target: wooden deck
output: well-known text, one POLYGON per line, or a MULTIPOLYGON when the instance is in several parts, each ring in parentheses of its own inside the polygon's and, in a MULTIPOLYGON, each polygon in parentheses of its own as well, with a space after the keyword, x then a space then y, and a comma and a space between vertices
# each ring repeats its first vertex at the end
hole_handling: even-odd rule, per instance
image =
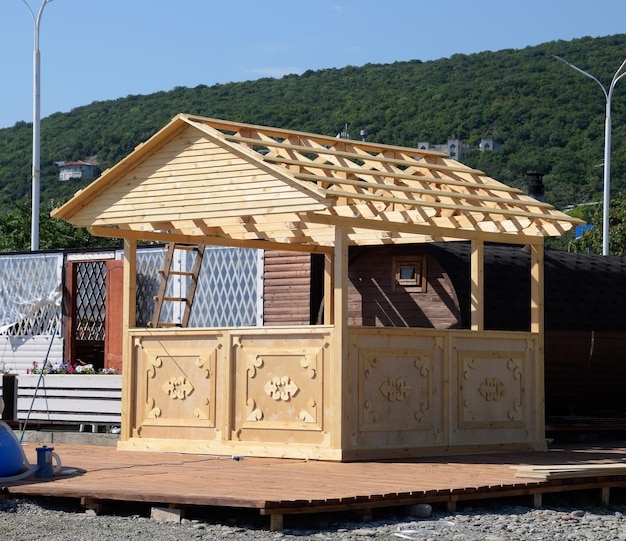
MULTIPOLYGON (((164 507, 222 507, 256 509, 263 515, 270 515, 270 529, 282 529, 284 515, 352 510, 361 513, 366 520, 374 508, 404 506, 413 504, 445 502, 452 510, 458 501, 529 495, 529 504, 540 505, 544 493, 596 489, 603 503, 608 503, 610 488, 626 487, 626 442, 613 443, 609 446, 580 447, 561 446, 542 453, 516 454, 499 454, 463 457, 428 458, 417 460, 343 463, 285 459, 216 456, 122 451, 109 447, 57 444, 53 447, 62 460, 62 470, 50 479, 32 478, 0 487, 4 496, 54 497, 77 498, 86 506, 97 508, 109 502, 138 502, 164 507), (595 465, 610 464, 624 465, 624 475, 586 475, 545 481, 517 476, 517 467, 524 465, 558 465, 595 465)), ((27 443, 25 449, 30 462, 36 464, 36 443, 27 443)))

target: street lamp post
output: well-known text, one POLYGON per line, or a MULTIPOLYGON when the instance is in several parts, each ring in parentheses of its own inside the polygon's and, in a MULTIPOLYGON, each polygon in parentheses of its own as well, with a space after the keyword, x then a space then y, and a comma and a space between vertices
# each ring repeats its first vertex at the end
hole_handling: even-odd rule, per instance
POLYGON ((35 251, 39 249, 39 222, 40 190, 40 176, 41 172, 40 165, 40 61, 39 38, 39 30, 42 17, 45 6, 54 0, 43 0, 37 15, 26 0, 22 0, 28 9, 32 17, 34 25, 33 77, 33 118, 32 161, 32 193, 31 216, 31 250, 35 251))
POLYGON ((603 206, 603 212, 602 251, 603 255, 609 255, 609 217, 610 195, 610 170, 611 148, 611 104, 613 91, 617 83, 626 73, 624 69, 626 65, 626 60, 624 60, 614 75, 608 90, 608 92, 603 85, 597 78, 576 66, 559 56, 555 56, 555 58, 582 74, 594 80, 601 88, 604 94, 606 100, 605 115, 605 134, 604 157, 604 183, 603 206))

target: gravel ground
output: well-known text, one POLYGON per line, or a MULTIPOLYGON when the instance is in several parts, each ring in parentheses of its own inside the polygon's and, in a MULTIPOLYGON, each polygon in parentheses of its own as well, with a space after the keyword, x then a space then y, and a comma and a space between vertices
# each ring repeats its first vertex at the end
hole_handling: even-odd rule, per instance
POLYGON ((97 541, 118 540, 163 541, 225 540, 236 541, 318 541, 331 540, 356 541, 360 540, 483 541, 626 541, 626 505, 603 508, 590 506, 535 509, 519 506, 496 505, 481 507, 466 507, 456 514, 436 509, 429 518, 419 519, 403 515, 396 510, 385 510, 370 523, 357 522, 342 514, 291 516, 285 517, 285 529, 281 532, 269 532, 269 517, 259 517, 258 512, 205 510, 203 516, 184 518, 180 523, 158 522, 145 516, 146 509, 133 509, 129 507, 108 510, 109 514, 91 517, 76 502, 61 500, 24 500, 8 499, 0 502, 0 538, 4 541, 29 541, 33 540, 60 541, 97 541))

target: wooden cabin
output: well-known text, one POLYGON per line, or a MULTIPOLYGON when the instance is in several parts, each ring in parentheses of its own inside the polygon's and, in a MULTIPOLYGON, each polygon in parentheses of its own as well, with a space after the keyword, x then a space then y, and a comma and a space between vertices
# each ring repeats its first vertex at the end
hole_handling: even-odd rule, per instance
MULTIPOLYGON (((546 423, 555 431, 614 430, 624 426, 626 411, 623 390, 626 384, 626 320, 623 315, 626 304, 626 258, 567 252, 547 249, 544 254, 545 374, 545 399, 546 423)), ((469 329, 471 325, 471 242, 433 242, 412 245, 352 247, 349 254, 348 325, 353 326, 414 327, 440 329, 469 329), (398 265, 411 261, 419 264, 421 283, 416 287, 397 288, 398 265)), ((528 331, 530 327, 530 250, 525 246, 486 243, 484 247, 484 329, 502 331, 528 331)), ((295 306, 303 318, 310 312, 310 319, 302 324, 316 323, 319 317, 320 299, 316 293, 322 278, 314 255, 275 252, 270 266, 266 264, 267 277, 264 282, 265 326, 284 321, 295 306), (272 276, 280 276, 280 285, 273 281, 272 276)))
MULTIPOLYGON (((123 391, 121 449, 150 450, 338 460, 350 460, 545 448, 543 375, 544 345, 544 237, 560 235, 580 222, 436 151, 382 145, 180 114, 151 138, 52 214, 97 235, 124 238, 123 391), (315 254, 323 275, 321 321, 306 325, 291 320, 247 327, 199 328, 162 324, 139 328, 136 323, 136 246, 142 240, 191 246, 220 245, 315 254), (411 326, 386 326, 395 316, 381 307, 379 321, 358 317, 349 302, 350 251, 372 246, 389 247, 470 240, 470 329, 411 326), (528 246, 530 261, 527 280, 530 288, 529 329, 504 332, 485 328, 484 262, 485 242, 528 246)), ((395 293, 429 292, 423 259, 399 257, 394 264, 395 293)))

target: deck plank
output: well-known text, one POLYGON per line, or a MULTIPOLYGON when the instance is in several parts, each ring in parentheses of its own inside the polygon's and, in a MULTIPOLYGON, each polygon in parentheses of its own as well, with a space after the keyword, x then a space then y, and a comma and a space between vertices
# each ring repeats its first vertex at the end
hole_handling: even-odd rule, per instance
MULTIPOLYGON (((344 463, 306 460, 244 457, 241 461, 222 456, 124 451, 109 447, 60 444, 53 447, 62 460, 62 471, 50 479, 31 478, 3 485, 2 492, 15 496, 51 496, 80 499, 86 501, 123 501, 171 505, 248 508, 257 509, 264 515, 296 514, 407 505, 422 502, 445 502, 558 492, 586 487, 595 488, 626 486, 626 475, 607 475, 601 472, 608 466, 597 468, 599 476, 574 479, 542 480, 520 477, 520 466, 566 465, 570 466, 620 464, 626 450, 625 444, 613 444, 606 448, 560 448, 541 453, 499 454, 464 457, 427 458, 411 460, 344 463)), ((36 442, 24 445, 29 462, 36 463, 36 442)))

